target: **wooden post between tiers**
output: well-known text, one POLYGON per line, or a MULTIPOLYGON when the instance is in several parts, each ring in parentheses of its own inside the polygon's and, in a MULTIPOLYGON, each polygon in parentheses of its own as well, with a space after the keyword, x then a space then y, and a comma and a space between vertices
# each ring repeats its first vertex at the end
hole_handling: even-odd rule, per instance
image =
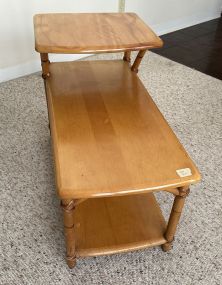
POLYGON ((131 51, 125 51, 124 54, 123 60, 126 61, 130 63, 131 59, 131 51))
POLYGON ((131 70, 137 73, 138 73, 138 68, 142 60, 142 59, 146 52, 146 50, 140 50, 138 53, 136 58, 131 68, 131 70))
POLYGON ((43 79, 45 79, 50 76, 50 73, 49 68, 50 62, 48 58, 48 53, 40 53, 41 60, 42 70, 42 75, 43 79))
POLYGON ((178 187, 179 193, 175 198, 169 219, 165 235, 165 237, 167 241, 167 243, 163 244, 162 247, 163 251, 168 251, 172 248, 172 244, 176 230, 183 208, 185 202, 185 198, 189 195, 190 189, 189 191, 189 187, 180 187, 179 189, 178 187))
POLYGON ((62 200, 61 202, 61 206, 63 210, 64 222, 64 228, 66 244, 66 258, 69 268, 73 268, 75 265, 76 264, 75 243, 74 223, 74 219, 73 214, 75 207, 75 201, 73 200, 62 200))

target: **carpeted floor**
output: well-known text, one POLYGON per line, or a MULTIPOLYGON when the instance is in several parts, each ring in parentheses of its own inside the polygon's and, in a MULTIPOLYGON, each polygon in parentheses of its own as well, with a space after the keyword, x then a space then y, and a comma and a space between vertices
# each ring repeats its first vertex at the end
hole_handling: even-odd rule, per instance
MULTIPOLYGON (((123 254, 92 258, 80 259, 73 270, 69 270, 64 259, 65 250, 61 212, 55 190, 46 106, 43 83, 39 73, 0 84, 0 243, 0 284, 8 285, 31 284, 90 284, 162 284, 167 285, 184 284, 222 284, 222 197, 221 193, 222 177, 222 82, 218 80, 161 57, 152 53, 147 53, 140 68, 140 76, 142 80, 162 112, 199 168, 203 177, 201 183, 193 187, 185 207, 172 252, 164 253, 159 247, 123 254)), ((164 210, 165 216, 169 211, 172 201, 171 195, 159 193, 158 198, 164 210)), ((107 55, 102 57, 112 57, 107 55)))

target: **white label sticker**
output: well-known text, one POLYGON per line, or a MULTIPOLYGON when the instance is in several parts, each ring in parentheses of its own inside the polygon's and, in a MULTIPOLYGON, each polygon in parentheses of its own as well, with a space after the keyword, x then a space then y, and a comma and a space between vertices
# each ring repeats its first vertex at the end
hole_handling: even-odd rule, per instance
POLYGON ((189 168, 183 168, 185 169, 180 169, 176 170, 176 173, 181 177, 185 177, 193 175, 192 174, 191 169, 189 168))

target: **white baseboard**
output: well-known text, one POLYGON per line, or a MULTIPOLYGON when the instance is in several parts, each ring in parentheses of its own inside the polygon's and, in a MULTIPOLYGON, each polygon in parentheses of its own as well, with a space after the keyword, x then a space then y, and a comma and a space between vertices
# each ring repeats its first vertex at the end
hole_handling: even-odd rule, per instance
POLYGON ((222 11, 213 11, 209 16, 209 12, 206 16, 206 14, 193 15, 193 16, 181 18, 176 20, 163 23, 156 25, 151 25, 152 29, 159 35, 162 35, 179 30, 185 28, 202 23, 208 21, 215 19, 221 16, 221 13, 222 11))
MULTIPOLYGON (((41 70, 41 66, 40 59, 38 60, 33 60, 28 62, 13 66, 1 69, 0 70, 0 83, 6 81, 20 77, 31 74, 32 73, 37 72, 41 70)), ((63 61, 71 61, 80 59, 91 55, 89 54, 85 55, 75 54, 51 54, 50 53, 49 58, 52 62, 63 61)))
MULTIPOLYGON (((220 11, 212 11, 209 16, 209 10, 207 15, 201 14, 183 18, 176 20, 156 25, 151 26, 154 31, 159 35, 161 35, 178 30, 194 25, 207 21, 220 17, 220 11)), ((0 69, 0 83, 9 80, 13 79, 33 73, 41 70, 40 60, 33 60, 31 61, 14 66, 0 69)), ((51 54, 50 57, 51 61, 70 61, 80 59, 90 55, 81 55, 51 54)))

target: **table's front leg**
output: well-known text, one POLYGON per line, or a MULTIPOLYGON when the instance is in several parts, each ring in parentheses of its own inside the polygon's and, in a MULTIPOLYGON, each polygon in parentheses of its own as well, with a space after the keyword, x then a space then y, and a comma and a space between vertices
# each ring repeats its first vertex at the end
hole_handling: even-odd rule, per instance
POLYGON ((64 227, 66 243, 66 258, 69 268, 73 268, 74 267, 76 263, 75 245, 75 241, 74 222, 74 218, 75 200, 62 200, 61 202, 61 206, 63 210, 64 218, 64 227))
POLYGON ((185 186, 187 187, 182 187, 178 188, 179 192, 179 194, 175 197, 169 220, 168 223, 165 235, 165 237, 167 241, 168 242, 162 245, 162 249, 165 251, 169 251, 171 249, 173 240, 174 240, 174 237, 176 230, 182 211, 185 202, 185 198, 189 195, 190 189, 189 191, 189 187, 185 186))
POLYGON ((137 55, 135 60, 131 68, 132 71, 138 73, 138 69, 141 62, 146 52, 146 50, 140 50, 137 55))

